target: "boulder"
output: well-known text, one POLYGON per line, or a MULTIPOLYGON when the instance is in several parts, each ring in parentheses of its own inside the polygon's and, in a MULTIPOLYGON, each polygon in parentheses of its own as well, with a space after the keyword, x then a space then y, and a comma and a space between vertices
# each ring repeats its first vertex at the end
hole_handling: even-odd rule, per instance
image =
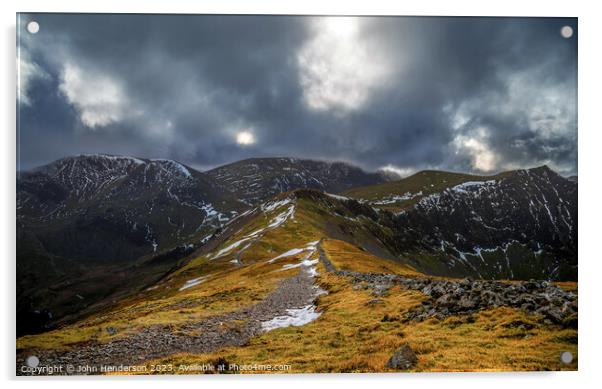
POLYGON ((478 303, 476 299, 474 299, 467 295, 463 295, 458 304, 460 308, 464 310, 468 310, 473 309, 477 307, 478 303))
POLYGON ((392 285, 392 284, 385 283, 387 284, 378 284, 378 283, 372 285, 373 292, 372 293, 373 296, 385 296, 388 292, 392 285))
POLYGON ((564 316, 561 310, 556 307, 549 307, 545 313, 548 319, 549 318, 553 323, 558 324, 562 324, 563 322, 564 316))
POLYGON ((481 305, 485 307, 491 306, 495 307, 501 305, 501 300, 499 296, 495 292, 487 290, 486 290, 482 292, 481 297, 481 305))
POLYGON ((449 307, 453 305, 456 301, 455 300, 454 295, 448 294, 444 294, 436 300, 436 302, 439 306, 444 307, 449 307))
POLYGON ((405 370, 409 369, 416 365, 417 361, 418 361, 416 355, 407 342, 397 350, 395 352, 391 357, 385 366, 390 369, 405 370))

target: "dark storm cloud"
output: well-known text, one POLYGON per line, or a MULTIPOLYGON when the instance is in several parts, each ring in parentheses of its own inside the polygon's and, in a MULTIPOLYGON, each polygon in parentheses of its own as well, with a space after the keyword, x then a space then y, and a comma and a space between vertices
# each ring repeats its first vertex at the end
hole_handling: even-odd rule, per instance
POLYGON ((22 26, 22 63, 30 70, 21 91, 29 100, 20 106, 21 166, 27 168, 67 155, 96 152, 176 159, 198 167, 214 166, 248 157, 280 155, 350 161, 371 170, 388 165, 407 171, 426 167, 483 172, 548 163, 564 173, 576 173, 576 35, 568 40, 560 37, 560 27, 570 25, 577 31, 575 19, 431 18, 372 18, 326 20, 312 17, 72 15, 44 14, 21 16, 23 21, 35 18, 42 27, 37 35, 28 35, 22 26), (255 144, 237 145, 236 135, 244 131, 253 133, 255 144))

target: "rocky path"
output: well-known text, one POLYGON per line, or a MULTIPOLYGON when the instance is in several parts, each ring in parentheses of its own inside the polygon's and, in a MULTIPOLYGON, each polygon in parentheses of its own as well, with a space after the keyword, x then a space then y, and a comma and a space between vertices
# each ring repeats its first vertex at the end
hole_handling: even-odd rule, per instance
POLYGON ((370 289, 375 297, 386 295, 392 286, 399 285, 407 289, 419 291, 429 297, 421 306, 407 313, 406 320, 412 320, 421 321, 431 317, 442 319, 451 315, 473 313, 483 309, 505 306, 522 309, 528 313, 543 315, 550 324, 558 324, 571 327, 577 326, 576 315, 578 311, 577 296, 547 281, 530 281, 509 283, 491 280, 478 280, 466 279, 455 281, 424 278, 409 278, 391 274, 362 273, 336 269, 330 261, 321 246, 321 241, 318 247, 320 259, 327 271, 352 278, 356 289, 370 289))
POLYGON ((88 342, 74 347, 68 350, 23 350, 17 354, 17 375, 23 374, 20 370, 28 356, 35 355, 39 358, 41 366, 45 365, 56 366, 99 366, 140 365, 145 361, 179 353, 206 353, 230 346, 240 346, 246 344, 250 338, 264 331, 278 327, 278 319, 284 323, 291 314, 291 310, 295 311, 311 306, 319 293, 319 289, 314 284, 314 277, 308 270, 302 269, 297 275, 283 280, 278 287, 259 303, 228 314, 211 317, 198 322, 176 327, 161 325, 147 327, 132 335, 117 339, 107 343, 88 342), (268 328, 263 324, 271 323, 268 328))
MULTIPOLYGON (((260 302, 231 313, 210 317, 197 322, 175 327, 164 325, 149 326, 132 335, 122 337, 107 343, 87 342, 65 350, 21 350, 17 356, 17 374, 22 376, 21 369, 29 355, 37 355, 41 366, 99 366, 140 365, 146 361, 178 353, 206 353, 230 346, 243 346, 252 337, 264 331, 286 325, 294 311, 313 311, 313 303, 321 291, 314 283, 315 271, 302 267, 297 275, 283 280, 276 289, 260 302)), ((396 284, 408 289, 420 291, 428 297, 421 306, 407 313, 406 320, 420 321, 432 317, 442 319, 451 315, 475 313, 480 310, 504 305, 521 309, 529 313, 541 314, 551 323, 569 326, 576 326, 577 300, 576 295, 546 281, 535 281, 508 283, 497 281, 474 280, 468 279, 454 281, 425 278, 408 278, 392 274, 362 273, 336 269, 322 248, 321 241, 316 245, 320 261, 328 272, 351 278, 356 290, 366 289, 371 290, 376 302, 396 284)))

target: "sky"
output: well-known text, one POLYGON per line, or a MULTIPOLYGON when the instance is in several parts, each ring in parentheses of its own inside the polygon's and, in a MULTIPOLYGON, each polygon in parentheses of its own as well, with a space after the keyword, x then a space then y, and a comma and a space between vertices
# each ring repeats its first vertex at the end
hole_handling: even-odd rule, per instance
POLYGON ((546 164, 563 175, 577 174, 577 19, 569 18, 338 17, 301 16, 35 14, 19 14, 18 19, 18 89, 17 93, 18 169, 27 170, 66 156, 99 153, 173 159, 202 170, 247 158, 281 156, 350 162, 367 170, 385 169, 406 175, 421 169, 438 169, 485 174, 546 164), (28 31, 28 22, 36 21, 40 28, 34 35, 28 31))

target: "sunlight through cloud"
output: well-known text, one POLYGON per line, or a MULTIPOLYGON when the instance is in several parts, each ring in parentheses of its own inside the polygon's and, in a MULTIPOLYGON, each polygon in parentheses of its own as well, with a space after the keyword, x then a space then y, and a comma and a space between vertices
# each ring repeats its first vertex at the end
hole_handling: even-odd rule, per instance
POLYGON ((257 142, 252 132, 251 132, 247 130, 243 130, 245 131, 238 132, 236 136, 236 140, 237 144, 245 146, 247 145, 251 145, 257 142))
POLYGON ((297 52, 297 60, 299 67, 301 84, 305 102, 310 109, 320 111, 335 110, 339 112, 353 111, 363 106, 370 96, 374 88, 382 84, 388 73, 389 65, 385 58, 379 57, 379 52, 365 41, 361 31, 361 21, 356 17, 328 17, 317 19, 311 26, 314 36, 297 52))

